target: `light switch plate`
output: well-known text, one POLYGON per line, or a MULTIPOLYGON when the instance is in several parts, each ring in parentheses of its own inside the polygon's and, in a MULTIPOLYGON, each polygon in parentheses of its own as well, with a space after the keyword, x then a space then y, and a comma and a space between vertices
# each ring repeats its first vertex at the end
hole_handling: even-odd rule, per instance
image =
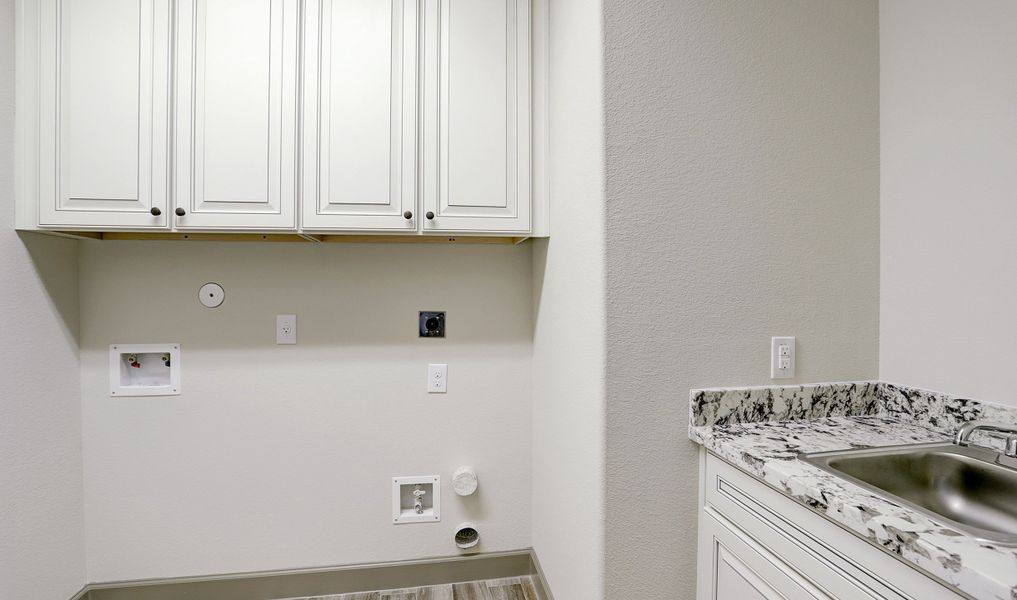
POLYGON ((771 337, 771 379, 791 379, 795 377, 796 350, 795 345, 795 337, 771 337))

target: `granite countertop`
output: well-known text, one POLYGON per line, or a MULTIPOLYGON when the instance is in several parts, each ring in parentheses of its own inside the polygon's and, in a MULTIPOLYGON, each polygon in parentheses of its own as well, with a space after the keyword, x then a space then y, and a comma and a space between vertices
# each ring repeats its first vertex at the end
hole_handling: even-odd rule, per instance
MULTIPOLYGON (((933 410, 941 419, 937 424, 909 409, 899 415, 900 403, 887 412, 887 392, 897 400, 913 391, 896 385, 888 392, 877 382, 854 384, 693 391, 690 406, 689 437, 713 453, 788 496, 906 562, 977 599, 1017 600, 1017 548, 997 545, 935 521, 925 515, 798 459, 797 454, 868 447, 949 441, 953 422, 944 423, 942 416, 952 411, 933 410), (781 410, 793 406, 793 421, 781 410)), ((1014 409, 961 400, 965 409, 956 419, 962 421, 991 416, 997 421, 1014 409)), ((924 406, 945 407, 959 400, 921 390, 924 406)))

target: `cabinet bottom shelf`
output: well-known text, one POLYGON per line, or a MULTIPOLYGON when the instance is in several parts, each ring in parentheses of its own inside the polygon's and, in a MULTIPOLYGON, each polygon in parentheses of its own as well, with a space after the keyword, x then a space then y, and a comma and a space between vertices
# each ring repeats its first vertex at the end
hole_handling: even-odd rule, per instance
POLYGON ((466 244, 517 245, 531 238, 528 237, 487 236, 465 235, 402 235, 324 234, 268 233, 196 233, 168 232, 89 232, 35 230, 39 233, 82 239, 107 241, 118 240, 185 241, 273 242, 302 243, 368 243, 423 244, 466 244))

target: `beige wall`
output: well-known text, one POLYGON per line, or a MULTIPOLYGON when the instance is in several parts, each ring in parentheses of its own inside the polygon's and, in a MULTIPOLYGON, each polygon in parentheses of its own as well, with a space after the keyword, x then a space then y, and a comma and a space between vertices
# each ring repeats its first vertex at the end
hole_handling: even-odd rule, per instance
POLYGON ((59 600, 68 598, 85 584, 85 555, 82 498, 82 465, 77 342, 78 324, 76 243, 68 240, 14 232, 14 1, 0 1, 0 207, 0 311, 6 318, 0 329, 0 460, 0 588, 4 597, 28 600, 59 600))
POLYGON ((533 545, 557 600, 591 600, 603 597, 604 463, 604 359, 605 343, 603 191, 603 74, 600 1, 585 0, 551 0, 550 121, 551 224, 554 237, 534 243, 535 294, 533 440, 533 545))
POLYGON ((605 5, 607 163, 607 597, 669 600, 694 598, 697 477, 696 448, 686 438, 688 392, 691 387, 767 384, 771 335, 798 336, 798 381, 865 379, 877 376, 878 246, 878 26, 876 1, 606 0, 605 5))
POLYGON ((104 242, 81 244, 82 376, 89 576, 94 581, 321 566, 454 555, 453 528, 467 518, 479 524, 484 552, 530 547, 531 255, 530 247, 104 242), (107 384, 108 344, 166 342, 182 343, 183 394, 177 397, 109 398, 107 384), (428 474, 444 476, 442 521, 437 524, 391 525, 391 476, 428 474), (443 340, 417 338, 417 310, 448 310, 448 338, 443 340), (461 464, 472 464, 481 479, 479 495, 463 500, 452 493, 448 477, 461 464), (275 345, 275 314, 298 314, 298 346, 275 345), (197 304, 196 290, 208 280, 223 283, 228 298, 222 307, 211 311, 197 304), (430 362, 449 364, 448 394, 425 394, 426 366, 430 362))
POLYGON ((943 0, 885 0, 881 2, 881 238, 880 375, 882 379, 995 402, 1017 405, 1010 376, 1017 361, 1015 296, 1017 292, 1017 108, 1017 39, 1012 32, 1017 21, 1017 3, 1005 0, 960 3, 943 0))

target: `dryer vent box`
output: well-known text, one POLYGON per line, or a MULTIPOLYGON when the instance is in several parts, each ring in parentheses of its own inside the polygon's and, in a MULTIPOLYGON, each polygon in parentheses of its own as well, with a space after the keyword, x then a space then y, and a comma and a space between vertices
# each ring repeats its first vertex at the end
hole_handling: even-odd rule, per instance
POLYGON ((180 375, 181 365, 179 344, 114 344, 110 346, 109 363, 110 391, 111 397, 124 396, 167 396, 180 394, 180 375))

